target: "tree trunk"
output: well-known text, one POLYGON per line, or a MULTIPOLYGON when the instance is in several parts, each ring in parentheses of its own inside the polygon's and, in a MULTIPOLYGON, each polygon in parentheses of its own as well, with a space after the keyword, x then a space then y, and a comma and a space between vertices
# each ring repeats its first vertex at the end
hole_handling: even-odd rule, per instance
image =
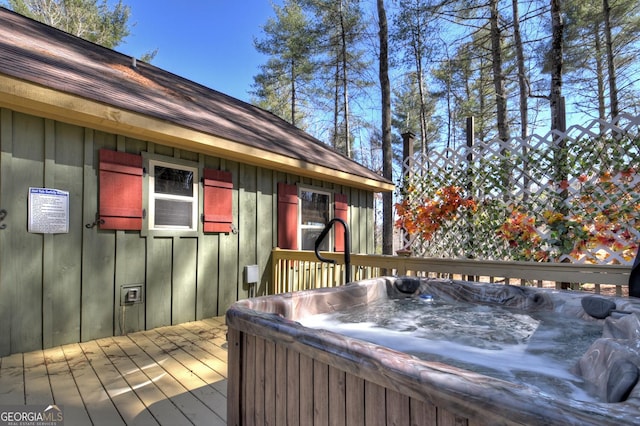
POLYGON ((453 119, 454 114, 452 102, 453 94, 452 85, 450 75, 446 85, 446 89, 447 121, 447 127, 446 148, 448 151, 451 146, 453 127, 454 126, 453 119))
MULTIPOLYGON (((388 51, 388 27, 384 0, 377 0, 377 8, 379 24, 380 60, 379 61, 379 77, 381 89, 382 131, 383 177, 392 180, 392 160, 391 137, 391 94, 389 76, 388 51)), ((383 195, 383 254, 393 255, 393 193, 386 191, 383 195)))
MULTIPOLYGON (((519 21, 519 17, 518 0, 512 0, 514 41, 515 44, 518 74, 519 92, 520 128, 520 135, 524 142, 528 135, 528 89, 523 45, 521 35, 519 21)), ((523 186, 525 190, 523 193, 523 200, 526 201, 529 193, 529 166, 526 159, 528 151, 527 145, 522 143, 522 156, 525 162, 523 164, 523 186)))
MULTIPOLYGON (((604 68, 602 50, 602 45, 600 31, 600 22, 594 22, 594 32, 595 54, 596 67, 597 89, 598 117, 601 120, 606 120, 605 90, 605 83, 604 68)), ((600 127, 601 132, 605 129, 602 123, 600 127)))
POLYGON ((519 89, 519 101, 521 137, 525 139, 528 135, 528 92, 524 53, 524 52, 519 23, 519 17, 518 0, 512 0, 513 16, 513 28, 517 62, 519 89))
MULTIPOLYGON (((566 130, 562 92, 563 48, 563 39, 564 25, 561 13, 561 0, 551 0, 552 43, 551 60, 551 86, 550 101, 552 124, 552 129, 562 132, 566 130)), ((567 206, 565 201, 568 196, 568 190, 564 186, 567 179, 567 159, 566 144, 564 136, 554 133, 553 158, 553 183, 558 186, 561 190, 553 203, 553 211, 567 215, 567 206)), ((569 239, 566 229, 559 229, 557 237, 561 257, 564 253, 565 242, 569 239)), ((569 283, 564 282, 560 284, 562 289, 568 289, 569 283)))
POLYGON ((609 79, 609 89, 611 114, 611 118, 614 119, 619 116, 618 95, 616 77, 616 70, 614 60, 612 35, 611 31, 610 12, 611 8, 609 4, 609 0, 603 0, 603 7, 604 23, 605 37, 609 79))
POLYGON ((334 120, 333 124, 334 128, 333 141, 333 147, 338 150, 339 148, 339 137, 340 133, 339 124, 339 113, 340 115, 339 106, 339 96, 340 80, 339 76, 340 74, 339 70, 340 68, 339 61, 336 57, 335 71, 334 80, 335 89, 334 98, 334 120))
POLYGON ((564 26, 561 11, 561 0, 551 0, 552 43, 552 47, 551 58, 552 62, 551 69, 551 82, 550 99, 551 119, 552 117, 551 130, 557 130, 564 131, 564 122, 562 102, 562 81, 563 59, 563 32, 564 26))
POLYGON ((343 91, 342 95, 343 99, 343 111, 345 147, 346 155, 350 158, 352 158, 352 153, 350 135, 349 110, 348 89, 348 78, 347 71, 348 65, 347 50, 346 31, 344 23, 344 16, 342 6, 342 0, 340 0, 340 20, 341 42, 342 72, 342 85, 343 91))
POLYGON ((428 152, 427 139, 427 119, 426 114, 425 95, 423 67, 423 45, 421 25, 422 24, 420 7, 416 4, 414 20, 412 25, 410 25, 411 33, 411 43, 416 69, 417 84, 419 93, 420 111, 420 131, 421 151, 423 155, 428 152))
POLYGON ((497 125, 499 138, 503 141, 507 140, 509 136, 507 118, 507 108, 505 88, 505 81, 502 62, 501 36, 499 26, 498 0, 490 0, 490 21, 491 43, 493 66, 493 78, 496 95, 496 103, 497 125))
POLYGON ((420 114, 421 150, 422 154, 426 154, 429 150, 427 139, 428 132, 427 125, 427 113, 425 97, 424 80, 421 55, 416 56, 416 62, 418 63, 417 72, 418 83, 420 103, 420 114))
POLYGON ((295 126, 296 124, 296 101, 297 103, 296 94, 296 80, 295 63, 292 59, 291 64, 291 124, 295 126))

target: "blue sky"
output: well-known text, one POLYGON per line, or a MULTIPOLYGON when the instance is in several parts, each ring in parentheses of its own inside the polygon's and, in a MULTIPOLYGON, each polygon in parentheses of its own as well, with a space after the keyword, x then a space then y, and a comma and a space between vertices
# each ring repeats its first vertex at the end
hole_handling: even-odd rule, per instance
POLYGON ((253 76, 259 72, 259 66, 266 62, 266 58, 258 53, 253 46, 254 37, 262 38, 262 27, 270 17, 274 16, 271 0, 189 0, 185 1, 171 0, 123 0, 131 8, 131 34, 115 50, 128 55, 139 57, 157 48, 159 51, 151 64, 244 101, 249 101, 253 76))

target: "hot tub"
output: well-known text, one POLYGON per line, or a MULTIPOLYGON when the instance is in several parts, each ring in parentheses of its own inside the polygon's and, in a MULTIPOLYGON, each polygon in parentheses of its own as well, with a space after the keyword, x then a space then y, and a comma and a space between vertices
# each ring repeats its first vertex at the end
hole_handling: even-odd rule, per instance
POLYGON ((282 425, 332 424, 446 425, 515 424, 538 425, 571 425, 640 424, 640 385, 636 386, 640 344, 640 298, 612 298, 618 312, 608 312, 598 319, 586 313, 581 302, 587 295, 583 293, 446 280, 386 277, 352 283, 344 286, 249 299, 237 302, 227 311, 228 339, 228 405, 227 420, 229 425, 265 424, 282 425), (624 401, 614 403, 573 400, 552 396, 533 387, 490 377, 440 362, 428 362, 395 350, 324 330, 306 328, 299 323, 302 318, 320 313, 345 310, 385 298, 415 297, 425 292, 438 296, 529 310, 560 312, 568 317, 581 317, 588 321, 602 322, 607 335, 593 344, 576 365, 575 371, 591 384, 592 391, 604 400, 623 382, 624 401))

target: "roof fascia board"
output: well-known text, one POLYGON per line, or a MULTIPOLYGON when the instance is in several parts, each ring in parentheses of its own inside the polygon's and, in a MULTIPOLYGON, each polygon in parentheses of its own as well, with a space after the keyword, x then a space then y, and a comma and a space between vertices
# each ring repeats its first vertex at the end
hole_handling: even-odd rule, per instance
POLYGON ((18 111, 90 128, 176 147, 253 165, 290 173, 374 192, 386 192, 394 190, 394 185, 386 182, 371 179, 292 158, 184 127, 162 120, 125 110, 0 74, 0 106, 18 111))

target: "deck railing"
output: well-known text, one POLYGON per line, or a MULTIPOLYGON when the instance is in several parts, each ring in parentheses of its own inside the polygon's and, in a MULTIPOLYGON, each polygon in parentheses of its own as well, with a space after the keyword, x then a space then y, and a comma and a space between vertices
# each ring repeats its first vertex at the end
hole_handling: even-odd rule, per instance
MULTIPOLYGON (((561 289, 581 290, 620 296, 628 295, 629 265, 608 265, 506 261, 488 261, 464 259, 432 258, 374 255, 351 254, 351 276, 353 281, 367 279, 387 275, 403 275, 425 277, 446 277, 474 281, 504 283, 561 289)), ((345 269, 343 253, 322 252, 323 257, 335 260, 335 264, 320 262, 312 251, 281 250, 276 248, 272 251, 273 271, 271 294, 326 287, 331 287, 344 284, 345 269)))

